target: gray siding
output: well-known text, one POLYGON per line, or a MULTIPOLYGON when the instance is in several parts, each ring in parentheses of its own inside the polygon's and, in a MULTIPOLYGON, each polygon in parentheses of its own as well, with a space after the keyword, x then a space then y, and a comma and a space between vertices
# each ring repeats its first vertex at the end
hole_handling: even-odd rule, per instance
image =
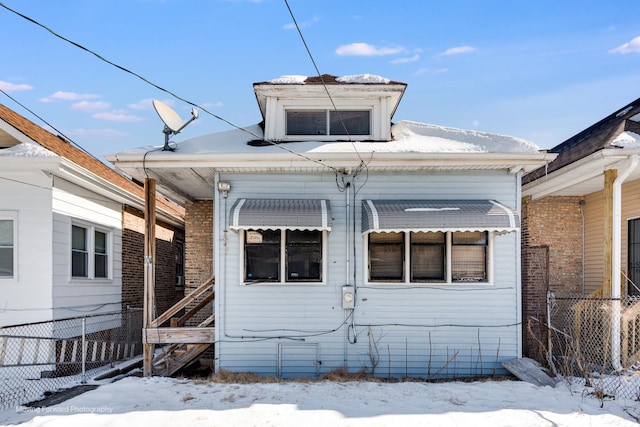
POLYGON ((346 366, 351 372, 374 367, 377 376, 467 376, 501 372, 500 361, 519 356, 519 238, 516 232, 494 237, 494 282, 490 284, 463 285, 429 284, 406 286, 395 284, 367 284, 363 254, 365 249, 360 227, 361 204, 363 199, 493 199, 519 210, 517 176, 503 171, 457 171, 424 173, 362 173, 350 189, 350 219, 355 219, 355 226, 347 221, 347 192, 338 191, 335 174, 221 174, 218 179, 231 182, 228 199, 217 199, 215 234, 221 238, 216 243, 216 276, 217 367, 231 371, 250 371, 265 375, 297 373, 310 376, 346 366), (229 209, 238 198, 322 198, 330 200, 332 211, 332 228, 328 235, 326 258, 326 283, 310 285, 242 285, 240 233, 225 229, 229 209), (356 307, 352 314, 341 307, 341 289, 348 281, 357 287, 356 307), (352 235, 356 256, 347 247, 346 229, 355 230, 352 235), (316 356, 319 362, 291 359, 316 356), (347 254, 351 259, 351 271, 347 274, 347 254))

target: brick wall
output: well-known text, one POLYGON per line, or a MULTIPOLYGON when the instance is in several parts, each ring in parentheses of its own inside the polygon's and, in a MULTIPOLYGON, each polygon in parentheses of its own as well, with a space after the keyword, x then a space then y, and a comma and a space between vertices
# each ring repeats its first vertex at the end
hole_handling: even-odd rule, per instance
MULTIPOLYGON (((213 201, 197 201, 192 203, 187 203, 185 207, 186 214, 185 219, 186 240, 185 241, 185 294, 190 293, 194 289, 208 280, 213 274, 213 201)), ((208 305, 189 321, 187 325, 193 325, 200 322, 210 315, 213 311, 212 305, 208 305)))
POLYGON ((523 355, 543 361, 544 350, 539 344, 546 345, 546 329, 538 322, 530 320, 533 318, 546 323, 546 296, 547 286, 553 292, 559 291, 577 293, 581 292, 582 284, 582 215, 580 203, 581 197, 547 197, 536 201, 527 196, 522 202, 522 294, 523 328, 523 355))
MULTIPOLYGON (((123 211, 123 262, 122 305, 125 310, 127 306, 138 308, 143 308, 144 278, 144 238, 145 222, 143 212, 130 207, 126 207, 123 211)), ((157 220, 156 229, 156 280, 155 293, 157 314, 164 312, 182 297, 182 290, 176 288, 176 258, 181 250, 184 240, 184 231, 157 220)))

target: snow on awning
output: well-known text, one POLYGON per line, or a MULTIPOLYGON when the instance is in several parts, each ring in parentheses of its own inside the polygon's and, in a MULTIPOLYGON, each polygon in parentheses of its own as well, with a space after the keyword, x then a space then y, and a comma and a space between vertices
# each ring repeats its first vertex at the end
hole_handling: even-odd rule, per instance
POLYGON ((508 232, 515 231, 519 228, 520 222, 518 214, 511 209, 493 200, 364 200, 362 211, 362 233, 377 232, 423 231, 485 231, 508 232))
POLYGON ((235 230, 244 229, 263 229, 310 230, 330 230, 331 220, 330 204, 328 200, 318 199, 238 199, 231 208, 230 215, 230 228, 235 230))

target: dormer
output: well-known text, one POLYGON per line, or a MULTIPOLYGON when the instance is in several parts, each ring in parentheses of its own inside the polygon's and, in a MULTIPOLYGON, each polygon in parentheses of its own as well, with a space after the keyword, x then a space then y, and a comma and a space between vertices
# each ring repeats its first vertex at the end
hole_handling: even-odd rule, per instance
POLYGON ((300 76, 284 76, 267 82, 255 83, 254 90, 264 122, 264 138, 271 141, 299 141, 304 140, 327 141, 387 141, 391 139, 391 121, 407 85, 368 74, 339 77, 326 75, 312 77, 300 76))

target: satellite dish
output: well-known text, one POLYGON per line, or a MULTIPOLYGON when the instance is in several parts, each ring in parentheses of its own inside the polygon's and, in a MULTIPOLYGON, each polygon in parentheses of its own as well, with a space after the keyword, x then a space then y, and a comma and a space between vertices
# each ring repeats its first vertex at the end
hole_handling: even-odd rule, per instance
POLYGON ((152 102, 155 110, 165 125, 163 132, 165 135, 165 144, 163 148, 164 151, 174 151, 169 145, 169 138, 173 135, 177 134, 194 120, 198 118, 198 112, 195 108, 191 110, 192 117, 184 123, 180 116, 170 107, 166 104, 158 100, 153 100, 152 102))

